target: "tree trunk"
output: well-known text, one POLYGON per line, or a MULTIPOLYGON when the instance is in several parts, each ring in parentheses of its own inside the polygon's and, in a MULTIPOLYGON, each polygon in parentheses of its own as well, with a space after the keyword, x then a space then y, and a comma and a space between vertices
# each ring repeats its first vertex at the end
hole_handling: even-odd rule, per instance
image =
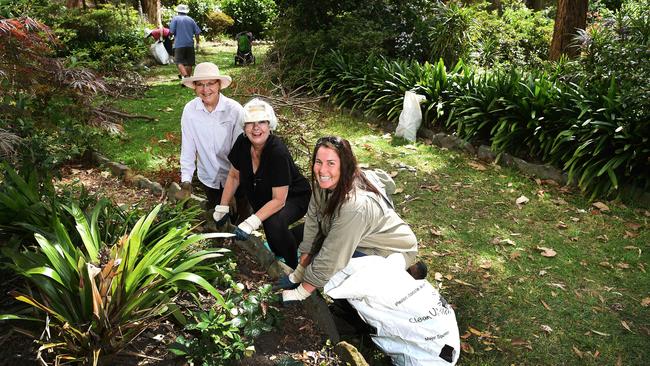
POLYGON ((550 49, 549 60, 558 60, 563 53, 570 57, 575 57, 579 51, 576 47, 571 47, 572 38, 576 33, 576 29, 585 29, 588 6, 588 0, 558 0, 557 11, 554 28, 553 37, 550 49))
POLYGON ((147 20, 151 23, 159 27, 162 25, 161 18, 161 0, 143 0, 141 1, 144 14, 146 14, 147 20))

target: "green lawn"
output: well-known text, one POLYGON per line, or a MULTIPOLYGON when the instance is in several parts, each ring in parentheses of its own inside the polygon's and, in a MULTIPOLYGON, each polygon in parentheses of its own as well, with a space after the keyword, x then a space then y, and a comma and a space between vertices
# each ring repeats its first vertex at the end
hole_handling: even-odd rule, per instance
MULTIPOLYGON (((650 365, 650 298, 649 253, 650 249, 649 210, 624 205, 618 202, 604 202, 610 210, 601 210, 573 191, 539 182, 508 169, 482 163, 464 154, 420 143, 408 145, 376 127, 371 121, 326 108, 321 114, 285 114, 284 119, 316 126, 304 131, 303 137, 313 142, 321 135, 338 134, 350 139, 361 163, 393 172, 397 186, 404 190, 394 197, 398 212, 411 224, 419 239, 421 256, 429 265, 429 281, 439 283, 442 292, 455 307, 465 352, 461 356, 460 365, 618 365, 650 365), (530 200, 521 206, 514 202, 524 195, 530 200)), ((179 120, 184 104, 193 97, 192 90, 178 87, 174 65, 152 69, 155 82, 142 100, 120 100, 117 105, 129 112, 154 116, 158 121, 130 120, 125 123, 125 138, 102 141, 102 151, 114 160, 120 160, 142 172, 149 173, 176 164, 179 147, 179 120)), ((257 67, 232 68, 234 48, 212 47, 198 59, 216 61, 223 73, 232 75, 236 85, 224 93, 246 102, 252 93, 269 90, 257 67)), ((254 51, 260 60, 264 54, 258 46, 254 51)))

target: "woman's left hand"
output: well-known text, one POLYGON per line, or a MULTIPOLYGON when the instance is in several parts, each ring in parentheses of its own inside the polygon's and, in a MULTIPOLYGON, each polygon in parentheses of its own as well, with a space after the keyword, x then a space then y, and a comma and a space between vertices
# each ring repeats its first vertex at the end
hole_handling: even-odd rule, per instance
POLYGON ((262 223, 262 222, 254 213, 244 221, 239 224, 234 233, 236 236, 237 240, 243 241, 248 239, 253 230, 257 230, 262 223))
POLYGON ((312 292, 306 290, 301 283, 298 287, 292 290, 286 290, 282 291, 282 301, 283 305, 287 305, 307 299, 311 294, 312 292))

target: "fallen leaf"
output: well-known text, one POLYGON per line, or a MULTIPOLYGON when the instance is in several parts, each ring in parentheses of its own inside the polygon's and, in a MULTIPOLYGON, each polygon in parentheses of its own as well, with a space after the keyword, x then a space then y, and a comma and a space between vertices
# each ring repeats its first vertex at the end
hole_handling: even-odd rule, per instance
POLYGON ((479 163, 473 162, 469 162, 468 165, 474 169, 480 171, 485 171, 486 169, 487 168, 483 165, 479 163))
POLYGON ((608 206, 605 204, 601 202, 594 202, 592 205, 602 212, 605 212, 610 210, 608 206))
POLYGON ((465 342, 461 342, 461 350, 465 353, 469 354, 473 354, 474 353, 474 349, 473 348, 469 343, 465 342))
POLYGON ((576 352, 576 354, 579 358, 583 358, 583 354, 585 354, 577 348, 578 347, 572 346, 572 349, 575 354, 576 352))
POLYGON ((468 330, 471 333, 479 337, 481 337, 483 336, 483 332, 475 328, 470 326, 468 330))
POLYGON ((449 274, 445 275, 444 274, 444 278, 451 281, 453 279, 453 275, 449 274))
POLYGON ((642 251, 639 247, 633 246, 625 246, 624 249, 629 250, 634 250, 638 251, 638 256, 640 257, 642 253, 642 251))
POLYGON ((499 240, 499 244, 507 244, 511 245, 516 246, 516 244, 513 240, 509 239, 501 239, 503 240, 499 240))
POLYGON ((529 344, 529 342, 523 339, 519 338, 513 338, 511 341, 511 345, 516 346, 528 346, 529 344))
POLYGON ((167 107, 163 109, 163 111, 168 112, 170 112, 174 110, 170 107, 167 107))
POLYGON ((390 173, 390 177, 393 178, 394 178, 398 175, 398 171, 391 171, 390 173))
POLYGON ((471 287, 475 287, 476 286, 472 284, 458 279, 454 279, 454 283, 455 282, 459 284, 471 287))
POLYGON ((521 257, 521 252, 519 251, 513 251, 509 256, 510 259, 512 260, 516 260, 521 257))
POLYGON ((543 247, 537 247, 537 251, 538 250, 542 252, 540 253, 542 256, 552 258, 550 257, 554 257, 558 254, 551 248, 543 247))
POLYGON ((617 262, 617 267, 621 269, 629 269, 630 267, 630 265, 628 263, 620 262, 618 264, 617 262))
POLYGON ((530 199, 523 195, 516 199, 515 203, 518 205, 523 205, 529 202, 530 201, 530 199))
POLYGON ((646 297, 641 300, 641 306, 646 307, 650 306, 650 297, 646 297))
POLYGON ((546 310, 551 311, 551 309, 549 305, 542 300, 540 299, 541 302, 545 309, 548 309, 546 310))
POLYGON ((597 331, 592 329, 590 329, 590 331, 598 335, 606 337, 610 336, 610 334, 602 332, 597 331))
POLYGON ((624 328, 630 332, 632 332, 633 333, 629 325, 626 321, 622 320, 621 319, 621 324, 624 328))
POLYGON ((371 166, 367 163, 359 163, 358 166, 361 169, 367 169, 371 166))
POLYGON ((395 194, 399 194, 403 192, 404 190, 404 189, 400 187, 401 188, 396 188, 394 192, 392 193, 395 194))
POLYGON ((615 364, 615 366, 623 366, 623 363, 622 358, 619 354, 618 356, 615 364))
POLYGON ((540 327, 542 331, 547 332, 545 333, 549 334, 554 331, 553 330, 550 326, 546 325, 541 325, 540 327))
POLYGON ((433 228, 431 230, 430 228, 430 232, 433 236, 437 236, 439 237, 443 235, 441 231, 437 229, 433 228))
POLYGON ((467 331, 462 335, 459 337, 464 340, 469 338, 470 336, 471 338, 471 332, 467 331))
POLYGON ((441 273, 437 272, 435 272, 434 277, 435 280, 438 281, 442 281, 443 279, 443 277, 441 273))
POLYGON ((438 184, 432 186, 424 185, 420 186, 421 189, 427 189, 432 191, 433 192, 437 192, 441 190, 441 189, 440 185, 436 185, 438 184))
POLYGON ((490 269, 492 266, 492 262, 490 261, 485 261, 478 266, 481 268, 486 269, 490 269))
POLYGON ((629 231, 625 230, 623 238, 626 239, 631 238, 635 238, 639 236, 639 233, 629 231))
POLYGON ((628 222, 628 223, 625 224, 625 226, 634 231, 638 231, 641 227, 641 225, 640 224, 628 222))
POLYGON ((613 268, 613 266, 607 261, 603 261, 598 264, 601 266, 607 268, 613 268))
POLYGON ((567 229, 568 227, 568 225, 561 221, 560 220, 556 226, 557 228, 562 229, 567 229))

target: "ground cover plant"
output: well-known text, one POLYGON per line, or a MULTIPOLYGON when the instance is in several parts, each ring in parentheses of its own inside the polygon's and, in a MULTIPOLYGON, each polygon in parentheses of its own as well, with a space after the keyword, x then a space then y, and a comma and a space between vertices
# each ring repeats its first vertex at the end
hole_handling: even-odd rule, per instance
MULTIPOLYGON (((319 128, 303 130, 300 137, 313 142, 320 136, 331 134, 343 135, 350 140, 363 166, 382 168, 393 175, 398 187, 394 201, 400 214, 413 228, 419 240, 421 257, 429 267, 428 281, 437 283, 446 299, 455 306, 463 343, 460 365, 490 365, 513 364, 554 365, 646 364, 650 361, 647 349, 650 332, 650 281, 647 273, 650 247, 650 210, 616 201, 590 201, 573 188, 558 186, 555 182, 532 179, 508 169, 478 161, 464 154, 435 147, 422 140, 412 145, 393 137, 390 129, 383 129, 377 119, 354 116, 323 105, 319 112, 298 115, 300 120, 315 123, 319 128)), ((105 141, 103 146, 114 146, 104 151, 113 159, 122 160, 142 148, 143 141, 165 140, 165 133, 179 134, 180 107, 193 95, 172 82, 175 73, 172 66, 154 70, 153 80, 157 80, 145 101, 128 100, 120 102, 123 108, 134 113, 150 113, 160 119, 154 127, 142 121, 130 121, 124 126, 128 137, 115 146, 115 141, 105 141), (174 111, 164 112, 167 105, 174 111)), ((235 48, 211 48, 204 57, 217 62, 224 72, 233 75, 237 85, 225 93, 245 102, 253 93, 265 93, 271 90, 257 74, 264 66, 233 69, 229 67, 235 48)), ((152 172, 158 169, 150 155, 144 157, 138 170, 152 172)), ((159 142, 168 154, 172 160, 178 152, 178 143, 159 142)), ((387 364, 387 360, 367 352, 367 357, 372 364, 387 364)), ((296 118, 289 109, 279 112, 285 118, 296 118)))

